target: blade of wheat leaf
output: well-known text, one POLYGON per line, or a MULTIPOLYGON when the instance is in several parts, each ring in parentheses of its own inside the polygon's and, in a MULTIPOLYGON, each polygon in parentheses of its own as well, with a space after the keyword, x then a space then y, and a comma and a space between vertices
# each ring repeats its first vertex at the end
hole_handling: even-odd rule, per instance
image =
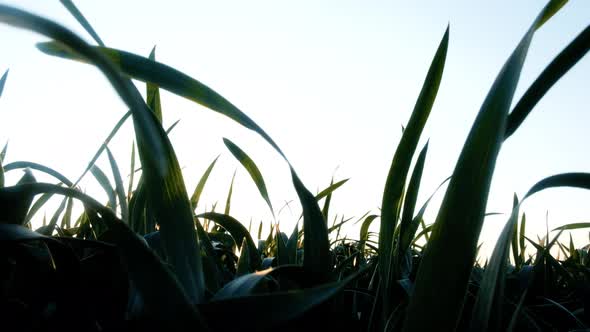
POLYGON ((589 228, 590 226, 590 222, 582 222, 580 223, 572 223, 561 226, 553 229, 552 231, 563 230, 572 230, 585 228, 589 228))
POLYGON ((441 206, 427 247, 424 252, 416 279, 414 293, 408 306, 403 331, 420 331, 433 330, 450 331, 455 329, 462 310, 467 284, 475 259, 477 242, 483 221, 492 175, 505 132, 508 113, 526 55, 535 30, 562 5, 564 1, 552 1, 543 10, 522 39, 500 72, 483 103, 479 113, 463 147, 441 206), (422 318, 428 316, 428 321, 422 318))
POLYGON ((226 204, 225 206, 224 213, 225 215, 229 215, 231 206, 231 200, 233 192, 233 188, 235 179, 236 171, 234 171, 230 185, 228 193, 226 200, 226 204))
POLYGON ((268 193, 264 179, 256 164, 245 152, 229 139, 223 137, 223 141, 225 145, 232 154, 241 164, 247 171, 254 182, 258 189, 260 194, 267 204, 274 218, 275 214, 268 193))
POLYGON ((74 185, 68 178, 59 172, 47 166, 32 162, 24 161, 15 161, 4 166, 4 170, 9 171, 19 169, 24 169, 28 168, 43 172, 54 177, 55 178, 66 185, 66 186, 73 187, 74 185))
POLYGON ((590 49, 590 26, 587 26, 567 47, 556 56, 527 90, 515 106, 509 116, 504 140, 512 135, 524 121, 538 102, 559 79, 563 76, 580 60, 585 56, 590 49))
POLYGON ((390 283, 391 279, 392 250, 399 211, 403 195, 406 179, 412 159, 422 132, 428 118, 436 97, 442 77, 447 54, 449 35, 449 26, 447 28, 432 61, 412 113, 394 155, 386 181, 383 196, 381 208, 381 221, 379 235, 379 246, 380 250, 379 261, 379 271, 382 283, 381 292, 383 308, 382 316, 384 320, 391 316, 393 309, 393 302, 391 298, 394 285, 390 283))
POLYGON ((59 0, 62 4, 87 32, 97 43, 97 44, 101 46, 106 46, 101 39, 84 16, 78 9, 75 5, 72 0, 59 0))
POLYGON ((127 201, 129 205, 130 203, 133 189, 135 170, 135 144, 136 143, 132 142, 131 156, 130 161, 130 166, 129 181, 127 193, 127 201))
POLYGON ((201 177, 196 187, 191 196, 190 200, 193 211, 195 211, 198 205, 199 200, 202 193, 204 189, 206 183, 219 157, 219 154, 211 163, 201 177))
POLYGON ((115 182, 115 191, 117 195, 119 203, 121 214, 121 219, 125 222, 129 223, 128 216, 128 207, 125 190, 119 168, 115 159, 110 150, 107 146, 106 149, 111 168, 115 182))
POLYGON ((350 179, 345 179, 334 183, 332 183, 332 184, 321 191, 316 195, 315 196, 316 200, 320 200, 325 197, 332 193, 337 189, 347 182, 350 179))
POLYGON ((116 196, 115 191, 112 186, 108 178, 104 172, 96 165, 94 165, 91 170, 92 175, 94 176, 97 181, 101 186, 107 195, 109 203, 110 208, 116 213, 116 196))
POLYGON ((0 79, 0 98, 2 95, 5 84, 9 71, 8 69, 7 69, 0 79))
POLYGON ((116 67, 101 53, 90 46, 69 30, 47 19, 4 5, 0 5, 0 21, 18 28, 34 31, 54 39, 72 51, 93 64, 100 69, 132 112, 135 130, 144 177, 152 190, 148 191, 157 218, 161 223, 160 231, 171 263, 175 270, 180 281, 191 300, 195 303, 203 301, 205 287, 201 267, 198 240, 194 227, 190 204, 178 162, 169 140, 154 114, 149 109, 129 79, 123 78, 116 67))

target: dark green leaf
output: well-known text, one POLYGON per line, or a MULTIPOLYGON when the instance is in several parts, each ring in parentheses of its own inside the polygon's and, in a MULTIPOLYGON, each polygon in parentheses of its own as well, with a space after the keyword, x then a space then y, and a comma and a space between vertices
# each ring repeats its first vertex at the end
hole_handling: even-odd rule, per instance
POLYGON ((247 171, 256 185, 261 195, 269 207, 274 217, 274 212, 267 190, 263 177, 261 173, 256 165, 252 159, 240 148, 227 138, 222 138, 225 145, 236 159, 238 160, 247 171))
POLYGON ((212 162, 201 177, 190 199, 193 210, 193 212, 197 208, 199 200, 204 188, 209 176, 219 157, 218 155, 212 162))
POLYGON ((116 206, 117 208, 115 191, 113 188, 108 178, 102 170, 98 166, 94 165, 91 170, 93 175, 106 193, 109 201, 109 205, 113 212, 116 212, 116 206))
POLYGON ((394 239, 394 235, 401 206, 406 179, 415 150, 435 100, 442 77, 447 52, 449 35, 448 27, 432 61, 413 111, 396 150, 393 159, 387 178, 384 190, 381 208, 381 221, 379 235, 379 246, 380 250, 379 261, 379 270, 381 279, 381 295, 383 299, 383 319, 390 317, 394 308, 391 300, 394 284, 391 283, 391 268, 394 239))
POLYGON ((17 169, 28 168, 43 172, 54 177, 67 186, 72 187, 74 184, 66 177, 52 168, 39 164, 31 162, 23 161, 18 161, 10 163, 4 166, 4 171, 9 171, 17 169))
POLYGON ((71 0, 59 0, 62 4, 75 18, 79 23, 100 46, 104 46, 104 44, 98 35, 83 15, 71 0))
MULTIPOLYGON (((158 85, 154 84, 150 82, 146 82, 146 88, 147 92, 146 93, 147 99, 146 101, 149 108, 154 112, 160 123, 162 123, 163 119, 162 109, 161 105, 160 94, 158 85)), ((149 60, 155 61, 155 56, 156 46, 154 46, 149 56, 149 60)))
POLYGON ((121 213, 121 219, 126 222, 129 223, 128 210, 128 206, 122 178, 120 173, 119 168, 114 157, 108 147, 106 149, 112 171, 115 182, 115 191, 117 195, 119 202, 121 213))
POLYGON ((244 237, 241 244, 240 249, 240 254, 237 265, 236 270, 236 277, 242 276, 252 272, 251 267, 249 247, 246 238, 244 237))
POLYGON ((226 203, 224 213, 225 215, 229 215, 230 211, 232 194, 233 192, 233 187, 235 179, 236 171, 234 171, 230 185, 230 186, 226 200, 226 203))
POLYGON ((2 94, 5 84, 9 70, 7 69, 0 79, 0 96, 1 98, 2 94))

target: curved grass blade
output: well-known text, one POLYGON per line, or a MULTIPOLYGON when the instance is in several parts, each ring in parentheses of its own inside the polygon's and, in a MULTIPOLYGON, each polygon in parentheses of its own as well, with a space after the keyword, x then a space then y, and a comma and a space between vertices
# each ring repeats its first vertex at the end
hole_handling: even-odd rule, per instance
POLYGON ((579 60, 583 58, 590 49, 590 26, 587 26, 567 47, 556 56, 527 90, 509 115, 506 131, 504 138, 505 140, 512 135, 524 121, 538 102, 556 82, 572 68, 579 60))
POLYGON ((179 165, 169 140, 155 116, 144 103, 141 96, 130 80, 122 77, 117 68, 101 53, 67 29, 51 21, 12 7, 0 5, 0 21, 16 27, 37 32, 54 39, 73 52, 100 69, 132 112, 136 136, 138 144, 144 177, 149 189, 148 194, 157 219, 162 223, 160 229, 169 260, 188 296, 195 303, 202 302, 205 289, 201 266, 201 258, 199 251, 198 239, 194 227, 191 209, 179 165))
POLYGON ((399 238, 394 249, 393 258, 393 276, 394 280, 389 281, 392 283, 396 280, 407 279, 411 270, 411 259, 408 259, 408 253, 412 240, 419 225, 420 220, 422 220, 422 215, 413 218, 415 208, 419 190, 420 183, 424 167, 426 155, 428 148, 428 142, 421 151, 416 162, 408 187, 404 200, 403 211, 399 229, 399 238))
POLYGON ((273 216, 275 215, 268 193, 263 177, 257 166, 251 158, 240 148, 227 138, 222 138, 225 145, 232 154, 242 165, 247 171, 256 185, 261 195, 267 204, 273 216))
POLYGON ((564 230, 572 230, 586 228, 590 228, 590 222, 582 222, 580 223, 573 223, 564 225, 556 228, 551 231, 564 230))
POLYGON ((25 225, 30 222, 32 218, 38 211, 53 195, 54 194, 48 193, 47 194, 43 194, 40 198, 35 201, 29 210, 25 219, 24 222, 25 225))
POLYGON ((72 0, 59 0, 62 4, 88 33, 97 43, 97 44, 101 46, 105 46, 101 39, 84 16, 78 9, 75 5, 72 0))
POLYGON ((394 310, 391 298, 394 285, 391 281, 392 263, 392 256, 394 241, 394 235, 401 206, 406 179, 415 150, 435 100, 442 77, 447 53, 449 36, 449 28, 448 26, 438 47, 427 74, 413 111, 396 150, 389 171, 384 190, 381 208, 381 222, 379 236, 379 246, 380 250, 379 261, 379 271, 382 283, 381 292, 383 307, 382 317, 385 321, 394 310))
POLYGON ((40 233, 47 236, 51 236, 56 228, 58 219, 64 210, 69 197, 64 197, 58 208, 55 213, 54 213, 47 226, 46 226, 39 230, 37 231, 40 233))
POLYGON ((109 205, 112 210, 116 213, 116 207, 117 207, 115 190, 113 188, 108 178, 102 170, 98 166, 94 165, 91 170, 91 172, 106 193, 109 201, 109 205))
POLYGON ((416 279, 414 293, 408 306, 403 331, 422 331, 433 330, 450 331, 455 329, 462 310, 470 274, 476 258, 477 241, 483 222, 492 175, 505 132, 508 112, 528 49, 535 31, 547 17, 551 16, 563 1, 552 1, 543 10, 531 26, 503 67, 486 97, 462 150, 440 209, 428 245, 425 249, 416 279))
POLYGON ((9 71, 8 69, 7 69, 0 79, 0 96, 1 98, 2 94, 5 84, 9 71))
POLYGON ((62 174, 55 170, 51 168, 37 163, 24 161, 17 161, 8 164, 4 166, 4 171, 9 171, 17 169, 28 168, 43 172, 54 177, 58 180, 64 184, 69 187, 73 187, 74 185, 69 179, 62 174))
POLYGON ((331 185, 321 191, 316 195, 315 196, 316 200, 320 200, 325 197, 331 194, 349 180, 350 179, 345 179, 335 183, 331 183, 331 185))
MULTIPOLYGON (((332 194, 330 192, 329 195, 328 193, 324 202, 324 205, 322 209, 322 213, 324 217, 325 220, 328 220, 330 203, 331 203, 332 194)), ((331 186, 335 183, 333 183, 333 177, 331 180, 330 186, 331 186)), ((315 196, 319 196, 319 194, 315 196)))
POLYGON ((209 176, 219 157, 220 156, 217 156, 208 167, 204 173, 201 177, 190 199, 191 204, 193 211, 195 211, 198 205, 199 200, 209 176))
POLYGON ((122 178, 117 164, 115 159, 110 150, 107 146, 106 149, 112 171, 115 182, 115 191, 117 195, 120 207, 121 213, 121 219, 126 222, 129 223, 129 218, 128 214, 129 214, 127 201, 122 178))
MULTIPOLYGON (((160 96, 159 88, 157 85, 150 82, 146 82, 146 101, 149 108, 154 112, 160 123, 162 123, 163 119, 161 103, 160 96)), ((155 45, 149 55, 149 60, 155 61, 155 55, 156 47, 155 45)))
POLYGON ((365 219, 361 225, 360 232, 360 238, 359 247, 361 252, 364 252, 364 248, 369 236, 368 230, 371 224, 378 216, 379 215, 370 215, 365 218, 365 219))
POLYGON ((590 173, 573 172, 571 173, 563 173, 548 177, 536 183, 527 193, 523 199, 532 195, 540 191, 548 188, 559 187, 575 187, 585 189, 590 189, 590 173))
POLYGON ((252 264, 252 270, 257 269, 260 265, 260 258, 255 244, 247 230, 240 222, 231 216, 214 212, 207 212, 202 214, 197 215, 198 218, 203 218, 211 220, 220 225, 228 231, 234 239, 236 243, 242 243, 245 239, 249 247, 250 257, 252 264))
MULTIPOLYGON (((25 225, 26 216, 35 196, 28 192, 24 191, 0 201, 0 211, 3 211, 0 215, 0 223, 5 223, 21 225, 25 225)), ((26 168, 23 175, 16 185, 19 185, 37 182, 30 169, 26 168)))

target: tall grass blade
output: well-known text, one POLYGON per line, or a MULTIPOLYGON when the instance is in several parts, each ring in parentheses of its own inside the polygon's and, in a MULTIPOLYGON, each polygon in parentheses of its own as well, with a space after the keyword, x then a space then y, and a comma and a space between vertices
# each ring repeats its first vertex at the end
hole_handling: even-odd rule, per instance
POLYGON ((2 94, 5 84, 8 74, 9 70, 7 69, 0 79, 0 96, 1 98, 2 94))
POLYGON ((118 68, 101 53, 67 29, 51 21, 9 6, 0 5, 0 21, 16 27, 37 32, 54 39, 71 51, 100 69, 132 112, 136 136, 144 177, 149 189, 148 194, 157 219, 160 223, 160 230, 169 261, 173 267, 182 285, 193 303, 202 302, 205 289, 201 266, 201 259, 197 236, 194 227, 190 204, 178 162, 169 140, 154 114, 149 109, 130 80, 122 77, 118 68))
MULTIPOLYGON (((149 108, 154 112, 160 123, 162 123, 163 119, 162 109, 161 105, 160 94, 158 85, 154 84, 150 82, 146 82, 146 101, 149 108)), ((152 61, 155 61, 155 55, 156 47, 155 45, 149 55, 149 59, 152 61)))
POLYGON ((573 223, 564 225, 553 229, 552 231, 563 230, 572 230, 586 228, 590 228, 590 222, 584 222, 580 223, 573 223))
POLYGON ((439 211, 428 245, 425 249, 416 279, 414 293, 408 306, 403 331, 425 331, 429 330, 450 331, 455 329, 462 311, 467 285, 475 259, 477 243, 484 217, 491 180, 496 161, 504 136, 509 108, 513 98, 527 51, 535 31, 546 18, 554 14, 555 5, 564 1, 552 1, 546 6, 527 32, 503 67, 491 88, 481 108, 460 155, 439 211))
POLYGON ((225 208, 224 213, 225 215, 229 215, 231 206, 231 200, 233 192, 233 188, 235 179, 236 171, 234 171, 230 185, 230 186, 226 200, 225 208))
POLYGON ((244 151, 227 138, 222 138, 225 145, 232 154, 242 165, 247 171, 256 185, 258 189, 260 194, 263 198, 267 204, 273 216, 275 215, 268 193, 263 176, 254 162, 244 151))
POLYGON ((337 189, 347 182, 350 179, 346 179, 333 183, 329 186, 318 193, 315 197, 318 201, 334 192, 337 189))
POLYGON ((101 39, 84 16, 78 9, 75 5, 72 0, 59 0, 62 4, 74 17, 78 22, 87 32, 97 43, 97 44, 101 46, 105 46, 101 39))
POLYGON ((195 211, 198 205, 199 200, 209 176, 219 157, 220 156, 217 156, 208 167, 204 173, 201 177, 196 187, 191 196, 190 200, 193 211, 195 211))
POLYGON ((240 255, 237 263, 236 270, 236 277, 242 276, 252 272, 251 267, 249 247, 246 238, 244 237, 241 244, 240 249, 240 255))
POLYGON ((127 193, 127 201, 129 205, 129 201, 130 202, 133 189, 134 182, 135 168, 135 144, 136 143, 132 142, 131 156, 130 161, 131 165, 130 166, 129 181, 127 193))
POLYGON ((115 191, 117 195, 119 203, 121 214, 121 219, 128 224, 129 220, 128 213, 129 215, 127 200, 122 178, 120 172, 119 168, 115 159, 108 147, 106 149, 109 161, 115 182, 115 191))
POLYGON ((381 295, 383 299, 383 320, 387 319, 391 314, 394 308, 391 298, 394 285, 391 282, 393 244, 394 246, 394 235, 401 206, 406 179, 416 147, 435 100, 442 77, 447 52, 449 35, 448 26, 432 61, 413 111, 397 148, 387 177, 381 207, 381 222, 379 234, 379 246, 380 250, 379 261, 379 271, 381 279, 381 295))
POLYGON ((556 56, 527 90, 509 115, 506 131, 505 140, 512 135, 524 121, 538 102, 557 81, 564 75, 580 60, 585 56, 590 49, 590 26, 587 26, 567 47, 556 56))
POLYGON ((95 178, 101 186, 107 195, 109 203, 110 208, 116 213, 116 209, 117 205, 116 200, 116 194, 107 176, 98 166, 94 165, 91 170, 91 172, 95 178))
POLYGON ((8 143, 7 141, 4 146, 1 152, 0 150, 0 188, 4 187, 4 181, 5 183, 4 174, 4 168, 3 166, 4 162, 3 162, 5 158, 7 150, 8 143))

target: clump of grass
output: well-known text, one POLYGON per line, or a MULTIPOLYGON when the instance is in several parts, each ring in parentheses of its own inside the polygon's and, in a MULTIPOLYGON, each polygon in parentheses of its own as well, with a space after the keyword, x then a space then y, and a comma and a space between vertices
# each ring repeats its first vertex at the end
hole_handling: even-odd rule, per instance
MULTIPOLYGON (((254 241, 250 229, 230 215, 231 188, 224 213, 211 210, 197 215, 195 211, 202 192, 218 158, 214 159, 189 197, 174 150, 163 126, 159 89, 165 89, 222 114, 260 135, 289 164, 286 155, 265 131, 237 107, 204 84, 171 67, 156 61, 154 49, 148 58, 107 47, 71 1, 61 1, 99 45, 91 46, 58 23, 0 4, 0 21, 48 36, 54 41, 37 45, 44 53, 91 64, 101 70, 130 109, 118 122, 78 180, 72 181, 52 168, 30 162, 4 163, 7 148, 0 155, 0 240, 2 263, 1 309, 10 317, 7 322, 24 330, 114 330, 155 329, 221 331, 234 330, 259 331, 279 329, 291 330, 328 328, 364 331, 495 330, 566 330, 587 328, 589 322, 588 250, 558 242, 563 230, 589 227, 586 223, 566 225, 537 243, 525 237, 526 218, 518 212, 523 200, 542 190, 562 186, 590 189, 590 173, 562 173, 539 181, 520 201, 515 195, 513 210, 485 267, 476 263, 479 236, 496 159, 503 143, 516 130, 547 90, 589 51, 590 27, 586 29, 551 62, 511 111, 510 106, 531 41, 536 31, 567 2, 551 0, 537 17, 499 73, 482 106, 466 140, 434 223, 427 225, 423 217, 429 201, 415 209, 429 144, 422 147, 410 172, 420 138, 442 81, 450 34, 448 27, 434 56, 415 106, 395 153, 385 184, 380 216, 367 213, 357 221, 361 223, 359 240, 339 237, 341 227, 352 219, 337 218, 328 226, 331 196, 346 180, 337 181, 315 196, 308 190, 289 163, 292 180, 302 208, 302 230, 297 226, 289 234, 274 222, 267 238, 254 241), (131 117, 136 133, 126 191, 117 161, 107 146, 124 122, 131 117), (65 197, 57 212, 38 230, 31 230, 31 218, 53 194, 65 197), (104 205, 83 193, 76 185, 90 171, 108 195, 108 203, 104 205), (5 186, 4 172, 26 168, 25 176, 13 186, 5 186), (59 184, 38 183, 30 170, 51 175, 59 184), (106 151, 111 171, 100 170, 94 163, 106 151), (141 171, 134 190, 135 146, 141 162, 141 171), (72 215, 74 199, 83 203, 84 211, 75 221, 72 215), (130 78, 146 82, 145 102, 130 78), (369 233, 370 224, 380 218, 380 233, 369 233), (559 248, 565 259, 553 258, 550 249, 559 248), (527 242, 537 253, 525 258, 527 242)), ((225 139, 225 145, 250 176, 274 217, 275 213, 263 177, 254 160, 235 143, 225 139)), ((0 79, 0 94, 6 80, 6 73, 0 79)))

